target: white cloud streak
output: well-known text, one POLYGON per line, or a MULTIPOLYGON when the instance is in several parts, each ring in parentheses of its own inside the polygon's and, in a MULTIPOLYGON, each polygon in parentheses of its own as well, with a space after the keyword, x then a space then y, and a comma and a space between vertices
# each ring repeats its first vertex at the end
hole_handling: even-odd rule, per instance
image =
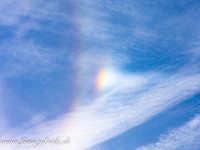
MULTIPOLYGON (((139 125, 150 119, 154 116, 158 114, 162 111, 178 103, 191 97, 195 94, 200 90, 200 74, 176 74, 166 78, 167 77, 162 78, 158 76, 153 77, 145 82, 141 84, 135 84, 134 79, 130 80, 130 78, 123 84, 126 85, 122 87, 108 95, 96 100, 92 103, 84 106, 77 106, 74 112, 69 113, 59 118, 54 120, 36 124, 33 128, 25 129, 22 128, 20 131, 13 129, 14 135, 11 131, 11 137, 24 136, 31 138, 43 138, 48 136, 51 137, 71 137, 71 144, 64 147, 59 148, 62 149, 68 148, 72 150, 82 150, 107 140, 113 137, 139 125), (155 81, 152 86, 152 80, 158 79, 158 77, 161 78, 157 83, 155 81), (131 81, 134 84, 130 84, 131 81), (129 83, 128 85, 125 83, 129 83)), ((45 148, 52 150, 57 148, 53 146, 45 146, 45 148)), ((142 81, 146 79, 146 76, 141 76, 142 81)), ((39 149, 43 149, 43 147, 39 147, 39 149)))
POLYGON ((49 26, 43 27, 40 23, 46 21, 57 23, 67 24, 68 22, 72 22, 72 20, 67 12, 63 12, 63 7, 60 3, 56 3, 51 1, 45 2, 47 1, 29 1, 31 0, 26 1, 2 0, 0 4, 0 24, 7 32, 3 34, 10 33, 12 35, 8 38, 2 38, 0 49, 0 56, 6 59, 3 61, 2 59, 1 76, 14 76, 32 72, 32 73, 37 72, 47 72, 55 69, 55 66, 57 66, 56 60, 62 56, 61 52, 57 53, 57 51, 60 47, 55 50, 55 48, 47 48, 41 45, 34 40, 34 38, 25 38, 29 31, 39 31, 43 30, 51 32, 60 32, 52 29, 48 29, 49 26))
POLYGON ((155 150, 175 150, 179 149, 184 150, 198 150, 200 147, 200 142, 199 144, 200 138, 200 117, 198 114, 197 116, 192 119, 192 120, 188 122, 184 125, 171 131, 167 134, 166 135, 162 135, 159 140, 155 143, 145 146, 139 148, 136 150, 150 150, 148 149, 155 150))

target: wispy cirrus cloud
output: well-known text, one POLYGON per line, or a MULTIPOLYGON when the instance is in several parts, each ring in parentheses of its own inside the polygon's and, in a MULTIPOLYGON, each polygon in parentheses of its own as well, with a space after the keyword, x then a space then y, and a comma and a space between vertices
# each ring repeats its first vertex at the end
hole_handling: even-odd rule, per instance
POLYGON ((137 150, 150 150, 148 149, 155 150, 174 150, 178 149, 187 150, 191 149, 194 150, 198 150, 200 146, 199 142, 200 138, 200 117, 198 114, 197 116, 192 119, 192 120, 188 122, 184 125, 172 130, 167 134, 166 135, 162 135, 156 143, 153 143, 149 145, 138 148, 137 150))
MULTIPOLYGON (((45 121, 37 124, 33 127, 27 129, 23 129, 23 128, 18 131, 13 129, 14 134, 11 132, 9 133, 14 137, 21 135, 29 137, 38 138, 43 138, 47 136, 57 137, 58 136, 65 138, 66 137, 71 137, 71 144, 64 147, 61 146, 60 149, 68 148, 75 150, 81 150, 90 147, 107 140, 126 131, 131 128, 133 128, 145 122, 162 111, 193 96, 199 92, 200 78, 200 74, 190 74, 178 73, 168 77, 156 76, 149 79, 147 77, 143 76, 140 77, 141 85, 139 81, 136 85, 134 81, 134 76, 132 76, 132 82, 129 77, 129 79, 123 83, 124 86, 94 101, 90 104, 76 107, 75 111, 58 118, 51 121, 45 121), (159 82, 151 82, 155 78, 160 78, 159 82), (24 132, 22 134, 20 130, 24 132), (145 80, 145 82, 141 82, 145 80)), ((55 147, 50 147, 46 145, 45 148, 54 149, 55 147)), ((39 147, 40 150, 44 147, 39 147)))
POLYGON ((25 23, 25 21, 23 17, 28 17, 29 21, 37 21, 43 19, 48 20, 59 21, 59 22, 63 21, 62 18, 64 18, 68 15, 59 10, 62 6, 57 3, 50 1, 47 4, 46 1, 34 1, 34 2, 29 0, 27 1, 19 1, 15 2, 12 0, 7 1, 3 0, 0 6, 1 10, 0 21, 1 24, 11 26, 16 26, 20 27, 21 24, 25 23), (51 16, 50 14, 51 12, 51 16))
POLYGON ((35 44, 33 43, 35 42, 27 41, 25 42, 21 40, 9 40, 5 42, 0 46, 0 51, 1 55, 4 59, 1 64, 3 66, 1 70, 2 72, 1 76, 13 76, 23 74, 34 70, 36 72, 42 72, 52 70, 56 64, 56 53, 51 49, 43 48, 35 44))
MULTIPOLYGON (((64 51, 59 49, 64 46, 58 44, 58 48, 45 47, 43 43, 37 41, 38 35, 31 34, 33 31, 38 34, 43 33, 43 35, 47 35, 49 33, 54 33, 59 35, 62 33, 47 25, 44 25, 46 20, 46 23, 63 24, 65 25, 72 22, 71 16, 70 12, 64 12, 62 8, 62 4, 58 3, 42 1, 12 1, 14 0, 5 1, 3 0, 0 5, 0 24, 3 30, 7 31, 1 35, 4 37, 8 36, 5 34, 11 35, 7 38, 2 38, 1 41, 0 51, 1 63, 1 76, 7 75, 12 76, 18 75, 26 73, 34 72, 48 72, 54 70, 58 64, 56 61, 58 61, 58 59, 62 59, 64 51), (57 51, 61 51, 58 53, 57 51)), ((42 41, 44 41, 48 38, 41 38, 42 41)))

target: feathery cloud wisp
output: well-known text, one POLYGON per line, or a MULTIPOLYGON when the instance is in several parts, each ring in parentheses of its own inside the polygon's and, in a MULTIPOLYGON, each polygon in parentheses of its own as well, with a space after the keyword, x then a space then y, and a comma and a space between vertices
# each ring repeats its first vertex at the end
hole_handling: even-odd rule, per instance
POLYGON ((174 129, 167 134, 166 135, 162 135, 159 140, 155 143, 145 146, 139 148, 136 150, 150 150, 148 149, 155 150, 177 150, 175 149, 187 150, 191 149, 194 150, 198 150, 200 146, 199 139, 200 141, 200 117, 198 114, 197 116, 192 119, 192 120, 188 122, 184 125, 178 128, 174 129))
MULTIPOLYGON (((99 99, 90 104, 83 106, 77 106, 76 110, 61 117, 57 119, 37 124, 32 128, 26 129, 22 129, 24 135, 29 137, 40 138, 48 136, 56 137, 57 136, 64 137, 68 136, 71 137, 71 144, 66 147, 76 150, 81 150, 92 146, 99 143, 107 140, 117 135, 122 133, 131 128, 133 128, 143 123, 151 118, 160 112, 170 107, 171 106, 189 98, 198 92, 199 92, 200 78, 200 74, 193 74, 189 75, 185 74, 176 74, 167 78, 163 78, 157 83, 152 84, 152 78, 141 84, 133 85, 130 84, 130 78, 125 82, 124 80, 124 86, 99 99)), ((22 133, 14 131, 18 134, 11 136, 16 138, 16 135, 21 135, 22 133)), ((141 81, 145 79, 145 77, 143 77, 141 81)), ((46 146, 50 149, 54 148, 46 146)))

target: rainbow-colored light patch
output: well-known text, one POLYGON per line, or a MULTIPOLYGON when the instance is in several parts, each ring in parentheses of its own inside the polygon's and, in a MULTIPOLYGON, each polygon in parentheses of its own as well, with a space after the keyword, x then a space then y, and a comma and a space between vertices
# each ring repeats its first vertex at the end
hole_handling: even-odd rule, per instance
POLYGON ((112 70, 108 68, 102 68, 98 73, 96 79, 96 89, 98 92, 103 91, 115 85, 116 85, 117 81, 118 83, 119 77, 118 79, 118 74, 112 70))

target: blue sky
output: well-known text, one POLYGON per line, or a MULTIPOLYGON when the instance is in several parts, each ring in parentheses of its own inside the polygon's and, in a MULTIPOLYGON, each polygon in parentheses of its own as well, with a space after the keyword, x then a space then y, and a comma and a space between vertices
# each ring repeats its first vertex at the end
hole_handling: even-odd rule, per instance
MULTIPOLYGON (((178 0, 154 0, 150 1, 132 0, 110 0, 106 1, 100 0, 33 0, 2 0, 0 4, 0 123, 0 140, 11 139, 21 139, 25 137, 32 139, 54 138, 59 137, 63 139, 70 136, 72 142, 68 145, 42 145, 36 149, 44 149, 55 150, 59 149, 82 150, 180 150, 200 150, 200 104, 199 100, 200 96, 200 34, 200 14, 200 1, 178 0)), ((0 145, 3 149, 14 150, 35 149, 32 147, 14 145, 10 146, 0 145)))

